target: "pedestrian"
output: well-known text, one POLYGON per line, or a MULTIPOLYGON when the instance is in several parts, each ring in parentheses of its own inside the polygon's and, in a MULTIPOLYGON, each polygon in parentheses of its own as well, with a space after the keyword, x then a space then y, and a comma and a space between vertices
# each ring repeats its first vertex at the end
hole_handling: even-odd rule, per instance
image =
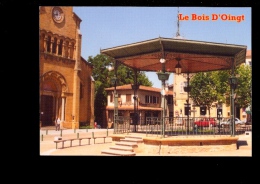
POLYGON ((60 119, 59 117, 56 121, 56 131, 59 131, 60 129, 60 119))
POLYGON ((95 122, 94 125, 94 129, 97 129, 97 122, 95 122))

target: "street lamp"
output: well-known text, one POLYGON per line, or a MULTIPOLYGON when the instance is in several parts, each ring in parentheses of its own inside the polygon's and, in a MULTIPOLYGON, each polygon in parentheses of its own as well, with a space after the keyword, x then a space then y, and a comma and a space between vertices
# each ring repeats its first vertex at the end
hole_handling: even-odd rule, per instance
POLYGON ((136 83, 136 81, 135 79, 135 84, 133 84, 131 85, 133 90, 134 90, 134 98, 133 96, 134 102, 134 113, 133 120, 134 128, 134 132, 135 132, 137 131, 136 127, 138 123, 139 116, 138 109, 138 98, 136 94, 136 93, 139 88, 139 84, 136 83))
POLYGON ((134 113, 133 120, 134 128, 134 132, 138 131, 137 130, 136 128, 138 123, 139 118, 138 107, 138 99, 137 94, 136 96, 137 90, 138 90, 140 85, 137 82, 137 70, 134 70, 134 84, 131 85, 131 86, 134 91, 134 98, 133 96, 134 102, 134 113))
POLYGON ((235 113, 234 106, 234 98, 235 100, 234 90, 236 89, 237 85, 238 82, 236 77, 233 75, 229 78, 229 82, 231 90, 230 100, 231 102, 231 125, 232 127, 231 136, 235 136, 235 120, 234 113, 235 115, 234 111, 235 113))
MULTIPOLYGON (((118 95, 116 90, 117 80, 117 72, 115 68, 115 72, 115 73, 113 77, 111 79, 111 83, 114 87, 114 133, 116 133, 117 124, 118 110, 118 95)), ((114 68, 111 66, 109 66, 108 69, 110 71, 114 70, 114 68)), ((115 62, 115 66, 117 66, 117 62, 115 62)))
POLYGON ((157 72, 158 78, 158 79, 162 81, 162 90, 161 92, 163 105, 162 118, 162 137, 165 137, 165 111, 166 113, 165 108, 165 81, 168 80, 170 74, 169 72, 165 72, 165 63, 166 61, 163 57, 162 59, 161 57, 160 62, 162 65, 162 72, 157 72))
POLYGON ((190 116, 189 118, 190 114, 191 107, 189 106, 191 105, 189 102, 189 94, 191 90, 191 86, 189 85, 190 81, 190 75, 191 74, 187 73, 187 86, 184 87, 184 91, 187 92, 187 98, 186 102, 188 103, 184 104, 185 106, 185 115, 187 115, 187 132, 189 132, 189 128, 190 124, 189 122, 190 120, 190 116))

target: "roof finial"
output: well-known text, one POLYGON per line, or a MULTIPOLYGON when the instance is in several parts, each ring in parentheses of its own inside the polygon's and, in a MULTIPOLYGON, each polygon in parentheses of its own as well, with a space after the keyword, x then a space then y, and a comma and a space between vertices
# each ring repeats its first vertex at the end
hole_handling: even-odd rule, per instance
POLYGON ((178 8, 177 21, 177 30, 176 37, 179 37, 180 36, 179 27, 179 6, 178 8))

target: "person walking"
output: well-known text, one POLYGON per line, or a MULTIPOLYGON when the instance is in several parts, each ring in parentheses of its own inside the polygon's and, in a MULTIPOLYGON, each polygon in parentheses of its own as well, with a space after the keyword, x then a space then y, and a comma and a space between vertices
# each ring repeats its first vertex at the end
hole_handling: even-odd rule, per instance
POLYGON ((59 117, 56 121, 56 131, 59 131, 60 129, 60 119, 59 117))

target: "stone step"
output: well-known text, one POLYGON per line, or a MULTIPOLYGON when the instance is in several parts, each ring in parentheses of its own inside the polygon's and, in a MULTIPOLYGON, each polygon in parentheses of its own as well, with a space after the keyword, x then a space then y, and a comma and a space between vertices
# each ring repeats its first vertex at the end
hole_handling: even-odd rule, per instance
POLYGON ((117 150, 128 151, 132 151, 133 153, 134 149, 132 147, 126 146, 120 146, 114 145, 116 146, 111 146, 110 149, 117 150))
POLYGON ((119 141, 121 142, 116 142, 115 145, 126 146, 132 147, 133 148, 138 147, 138 144, 135 142, 129 142, 119 141))
POLYGON ((118 156, 116 155, 109 154, 103 153, 102 153, 102 156, 118 156))
POLYGON ((139 139, 144 139, 142 137, 129 135, 124 137, 126 138, 130 138, 139 139))
POLYGON ((129 151, 125 151, 117 150, 110 149, 106 150, 102 150, 101 153, 102 154, 108 154, 118 156, 134 156, 137 154, 135 152, 129 151))
POLYGON ((142 143, 143 141, 143 139, 129 138, 124 138, 120 139, 120 142, 129 142, 142 143))

